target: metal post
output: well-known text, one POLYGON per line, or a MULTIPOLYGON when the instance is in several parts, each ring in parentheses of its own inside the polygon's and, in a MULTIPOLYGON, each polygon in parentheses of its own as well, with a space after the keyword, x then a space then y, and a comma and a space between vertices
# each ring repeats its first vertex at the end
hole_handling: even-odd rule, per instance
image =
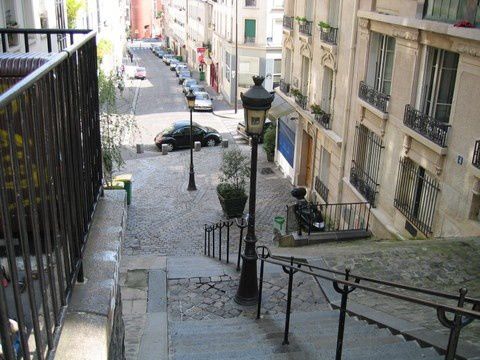
POLYGON ((293 267, 293 257, 291 257, 291 266, 289 269, 289 279, 288 286, 287 303, 286 316, 284 334, 284 339, 282 343, 284 345, 288 345, 289 343, 288 337, 290 320, 291 304, 292 290, 293 276, 294 272, 293 267))
POLYGON ((216 225, 214 225, 216 224, 212 225, 212 257, 215 258, 215 231, 216 225))
POLYGON ((195 177, 193 161, 193 134, 192 136, 193 128, 193 124, 192 117, 193 109, 190 109, 190 164, 189 181, 187 191, 192 191, 197 190, 195 183, 195 177))
POLYGON ((209 227, 208 234, 208 257, 210 257, 210 241, 211 237, 211 235, 210 237, 211 232, 209 227))
MULTIPOLYGON (((463 318, 462 320, 462 315, 455 313, 454 317, 452 321, 447 320, 450 328, 450 331, 448 345, 445 357, 446 360, 455 360, 456 351, 460 334, 461 329, 465 326, 467 322, 464 323, 463 318)), ((467 289, 462 287, 459 291, 460 295, 458 300, 457 307, 462 308, 464 305, 465 297, 467 293, 467 289)))
POLYGON ((255 249, 255 245, 257 240, 255 234, 255 218, 256 196, 256 184, 257 162, 258 136, 253 134, 252 139, 251 163, 249 206, 249 210, 247 234, 245 238, 245 251, 242 257, 243 261, 239 286, 234 300, 241 305, 254 305, 257 301, 258 295, 257 272, 257 257, 255 249))
POLYGON ((265 248, 262 248, 262 256, 260 268, 259 290, 258 298, 257 311, 257 319, 260 319, 261 306, 262 298, 263 283, 264 265, 264 260, 263 260, 265 255, 264 252, 265 248))
POLYGON ((226 224, 227 228, 227 248, 226 257, 227 257, 226 262, 228 265, 229 261, 229 250, 230 234, 230 227, 232 224, 231 222, 227 222, 226 224))
POLYGON ((238 251, 237 266, 236 270, 239 271, 240 269, 240 262, 242 245, 243 237, 243 231, 245 227, 243 217, 242 219, 242 223, 240 224, 239 225, 237 221, 237 224, 240 228, 240 234, 238 251))
POLYGON ((223 222, 219 222, 221 223, 217 224, 217 228, 219 229, 219 261, 221 261, 222 257, 221 248, 222 238, 222 234, 223 222))
POLYGON ((204 246, 204 255, 208 254, 207 253, 207 226, 206 224, 204 225, 205 231, 204 246))
POLYGON ((236 0, 235 3, 235 56, 235 79, 234 104, 235 114, 237 114, 238 108, 238 99, 237 101, 238 95, 238 0, 236 0))

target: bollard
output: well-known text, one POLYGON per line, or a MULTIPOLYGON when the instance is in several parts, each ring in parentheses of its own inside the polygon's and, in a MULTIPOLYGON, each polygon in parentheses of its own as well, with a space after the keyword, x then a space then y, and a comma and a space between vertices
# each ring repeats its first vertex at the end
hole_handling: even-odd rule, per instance
POLYGON ((136 150, 137 154, 141 154, 144 153, 144 149, 143 144, 136 144, 136 150))
POLYGON ((222 140, 222 147, 224 148, 228 148, 228 140, 224 139, 226 140, 222 140))
POLYGON ((169 146, 168 144, 162 144, 162 155, 166 155, 168 154, 168 150, 169 146))
POLYGON ((194 150, 197 152, 201 150, 201 143, 202 142, 196 141, 194 143, 194 150))

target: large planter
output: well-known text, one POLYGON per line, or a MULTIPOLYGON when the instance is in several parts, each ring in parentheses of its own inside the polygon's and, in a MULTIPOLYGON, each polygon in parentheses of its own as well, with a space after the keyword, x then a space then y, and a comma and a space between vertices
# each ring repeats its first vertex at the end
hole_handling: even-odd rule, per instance
POLYGON ((273 162, 274 160, 274 153, 267 152, 266 154, 267 156, 267 161, 269 162, 273 162))
POLYGON ((217 190, 217 194, 223 211, 228 218, 232 218, 239 217, 243 216, 243 212, 245 207, 248 196, 245 195, 237 198, 225 199, 217 190))

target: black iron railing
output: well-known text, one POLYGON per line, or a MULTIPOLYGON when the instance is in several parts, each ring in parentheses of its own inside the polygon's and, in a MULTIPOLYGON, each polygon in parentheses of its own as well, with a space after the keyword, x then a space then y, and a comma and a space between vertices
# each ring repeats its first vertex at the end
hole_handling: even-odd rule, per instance
POLYGON ((245 0, 245 7, 256 7, 257 3, 256 0, 245 0))
POLYGON ((410 105, 407 104, 405 107, 404 118, 404 125, 418 133, 438 145, 442 147, 446 147, 447 139, 448 132, 451 125, 441 122, 430 116, 420 111, 415 109, 410 105))
POLYGON ((312 35, 312 26, 313 22, 311 21, 307 21, 303 22, 300 22, 299 25, 299 30, 302 34, 310 36, 312 35))
POLYGON ((331 115, 327 113, 322 111, 321 113, 315 113, 314 116, 315 120, 326 129, 329 130, 331 125, 330 123, 331 115))
POLYGON ((411 286, 364 276, 352 273, 348 267, 343 271, 307 264, 304 259, 288 258, 272 255, 269 248, 265 246, 256 246, 257 257, 260 261, 259 290, 257 309, 257 319, 260 319, 262 304, 262 295, 264 276, 264 263, 280 266, 288 276, 288 286, 283 345, 289 345, 289 327, 291 310, 293 286, 293 277, 295 273, 300 272, 331 282, 335 291, 341 294, 341 304, 334 307, 339 308, 339 319, 337 336, 336 359, 340 360, 342 356, 344 334, 347 311, 348 294, 357 289, 383 296, 387 299, 397 299, 409 304, 414 304, 435 310, 438 319, 441 324, 451 331, 445 350, 445 360, 454 360, 456 355, 459 337, 462 329, 474 321, 480 319, 480 300, 466 296, 467 288, 459 289, 459 295, 418 287, 411 286), (456 306, 449 305, 452 301, 456 302, 456 306), (447 319, 447 314, 452 315, 452 319, 447 319), (426 295, 428 299, 421 298, 426 295), (411 292, 405 295, 405 291, 411 292))
POLYGON ((318 204, 312 203, 288 205, 286 217, 287 221, 286 227, 286 231, 290 233, 296 231, 300 235, 305 231, 309 236, 314 232, 334 232, 363 231, 367 232, 369 228, 370 206, 368 202, 358 202, 356 203, 348 203, 318 204), (325 224, 316 224, 323 222, 325 224))
MULTIPOLYGON (((222 246, 226 253, 225 259, 227 264, 228 264, 230 260, 231 228, 234 223, 233 221, 221 221, 211 224, 204 224, 204 255, 210 257, 217 258, 222 262, 222 246), (222 237, 223 233, 225 236, 222 237)), ((241 253, 243 238, 243 230, 247 227, 247 223, 244 218, 236 218, 235 223, 238 229, 240 230, 238 251, 237 258, 237 270, 240 270, 240 265, 241 253)))
POLYGON ((255 37, 245 36, 244 41, 245 44, 254 44, 256 40, 256 38, 255 37))
POLYGON ((315 177, 315 190, 322 198, 327 204, 328 202, 328 198, 329 190, 326 184, 320 180, 319 176, 315 177))
MULTIPOLYGON (((25 47, 29 51, 28 36, 34 34, 46 34, 46 43, 51 36, 62 34, 72 39, 75 34, 84 34, 83 39, 56 54, 47 57, 44 53, 24 54, 5 54, 0 61, 10 61, 16 70, 29 67, 34 59, 47 58, 42 65, 16 80, 5 84, 8 89, 0 97, 0 236, 3 240, 0 249, 1 256, 7 259, 6 272, 8 276, 0 288, 0 335, 3 354, 7 359, 28 358, 44 359, 53 355, 64 318, 67 303, 76 280, 83 281, 82 256, 93 214, 102 184, 102 172, 98 98, 96 40, 95 32, 50 30, 27 30, 15 29, 15 34, 26 40, 25 47), (9 325, 9 318, 17 322, 19 330, 12 335, 9 325)), ((12 29, 0 29, 2 44, 7 34, 12 33, 12 29)), ((10 74, 0 74, 2 82, 10 74)))
POLYGON ((308 97, 302 94, 297 91, 294 96, 296 104, 298 104, 301 108, 305 110, 307 109, 308 97))
POLYGON ((350 182, 365 198, 373 206, 375 206, 375 202, 377 191, 378 184, 376 182, 363 168, 358 166, 353 160, 352 165, 350 171, 350 182))
POLYGON ((336 45, 337 41, 337 36, 338 28, 333 27, 329 27, 327 28, 321 28, 320 35, 321 40, 330 44, 335 45, 336 45))
POLYGON ((290 84, 285 82, 285 80, 281 79, 280 82, 280 89, 284 94, 288 95, 290 91, 290 84))
POLYGON ((387 113, 387 109, 390 96, 382 93, 376 90, 372 87, 368 85, 362 80, 359 87, 359 97, 382 112, 387 113))
POLYGON ((472 164, 476 167, 480 169, 480 140, 477 140, 475 144, 474 152, 473 155, 472 164))
POLYGON ((283 20, 283 27, 288 29, 292 30, 294 26, 294 17, 290 16, 284 15, 283 20))

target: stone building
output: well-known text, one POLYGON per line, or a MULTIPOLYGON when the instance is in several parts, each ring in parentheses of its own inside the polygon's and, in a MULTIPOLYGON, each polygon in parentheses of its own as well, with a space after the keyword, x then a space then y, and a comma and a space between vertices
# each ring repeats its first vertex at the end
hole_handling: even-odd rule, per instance
POLYGON ((170 48, 172 48, 175 54, 181 56, 184 60, 188 60, 188 54, 186 48, 187 34, 186 30, 187 22, 186 8, 187 10, 187 0, 167 0, 164 5, 166 14, 165 25, 165 32, 167 44, 170 48))
POLYGON ((188 63, 190 67, 199 70, 206 71, 207 66, 206 65, 205 60, 208 55, 208 52, 210 48, 211 34, 210 24, 211 24, 212 5, 206 0, 189 0, 187 3, 187 39, 186 46, 187 44, 188 63))
POLYGON ((433 0, 426 2, 422 0, 355 0, 347 1, 287 0, 285 5, 281 91, 276 89, 281 98, 273 112, 279 119, 276 160, 293 184, 307 187, 311 201, 334 203, 368 201, 372 207, 370 222, 373 234, 383 237, 416 237, 478 235, 480 231, 480 124, 478 120, 480 87, 480 32, 474 26, 480 23, 479 6, 476 0, 460 2, 433 0))

